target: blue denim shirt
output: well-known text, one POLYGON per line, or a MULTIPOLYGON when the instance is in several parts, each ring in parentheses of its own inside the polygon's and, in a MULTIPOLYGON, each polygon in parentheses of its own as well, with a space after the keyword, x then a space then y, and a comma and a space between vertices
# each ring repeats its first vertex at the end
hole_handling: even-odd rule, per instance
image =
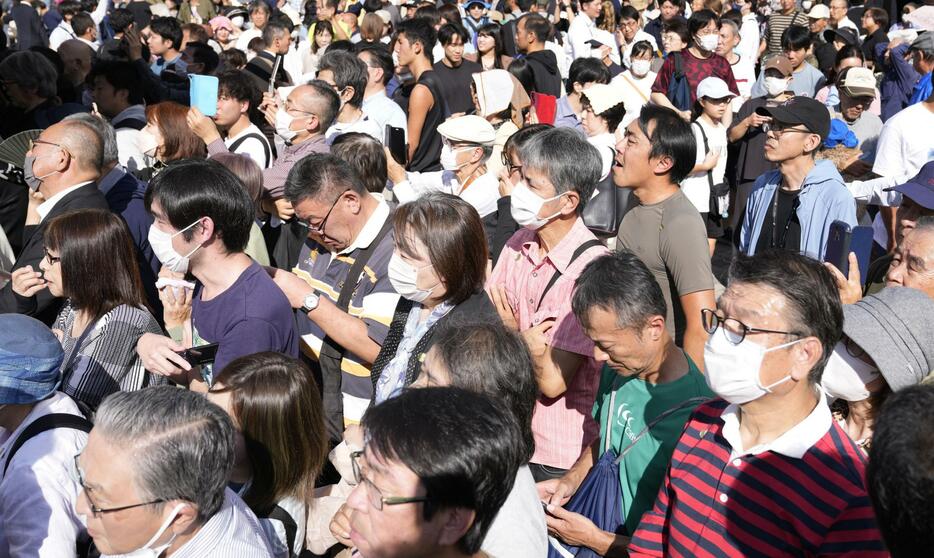
MULTIPOLYGON (((855 199, 845 185, 841 176, 832 163, 826 160, 818 161, 805 178, 799 197, 799 205, 796 212, 801 228, 801 252, 813 258, 821 259, 824 254, 828 238, 830 224, 836 220, 842 220, 852 226, 857 226, 855 199)), ((772 205, 773 197, 782 180, 782 176, 779 170, 772 170, 763 174, 757 179, 749 198, 746 215, 741 232, 740 250, 747 255, 754 255, 763 224, 772 205)))

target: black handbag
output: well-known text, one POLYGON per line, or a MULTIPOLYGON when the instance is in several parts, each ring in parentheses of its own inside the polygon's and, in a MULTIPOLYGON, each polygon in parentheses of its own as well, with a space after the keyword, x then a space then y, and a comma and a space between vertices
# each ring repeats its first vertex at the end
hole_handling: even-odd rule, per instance
MULTIPOLYGON (((595 236, 602 238, 608 238, 618 235, 619 226, 625 214, 628 210, 631 193, 630 189, 617 187, 613 180, 612 170, 606 178, 598 183, 595 188, 595 195, 589 200, 582 200, 584 207, 581 217, 584 223, 595 236)), ((614 149, 614 158, 616 154, 614 149)))

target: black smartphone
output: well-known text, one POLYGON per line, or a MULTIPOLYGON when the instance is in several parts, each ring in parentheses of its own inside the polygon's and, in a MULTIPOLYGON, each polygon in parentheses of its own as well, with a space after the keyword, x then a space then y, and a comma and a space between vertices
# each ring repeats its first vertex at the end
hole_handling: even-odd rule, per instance
POLYGON ((591 39, 585 42, 587 44, 593 48, 598 49, 606 45, 594 39, 591 39))
POLYGON ((861 281, 864 285, 867 279, 869 262, 873 239, 873 228, 868 226, 861 226, 853 227, 842 221, 837 220, 830 224, 827 246, 823 260, 833 264, 845 277, 849 275, 849 253, 855 253, 859 268, 861 281))
POLYGON ((392 155, 396 162, 403 166, 407 164, 407 147, 405 139, 405 131, 401 128, 392 126, 387 124, 385 129, 386 143, 392 155))
POLYGON ((212 343, 187 349, 179 353, 187 362, 193 366, 198 366, 211 363, 215 360, 216 355, 219 345, 218 343, 212 343))

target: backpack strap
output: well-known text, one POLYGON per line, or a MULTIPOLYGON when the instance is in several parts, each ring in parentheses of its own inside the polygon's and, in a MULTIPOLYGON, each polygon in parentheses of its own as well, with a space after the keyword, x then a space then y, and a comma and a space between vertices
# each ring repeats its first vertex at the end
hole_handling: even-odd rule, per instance
POLYGON ((93 425, 89 420, 84 417, 70 414, 60 413, 53 413, 41 417, 29 424, 22 432, 13 443, 7 455, 6 463, 3 470, 3 476, 5 476, 6 472, 16 453, 27 441, 40 434, 47 431, 59 428, 68 428, 88 433, 92 430, 93 425))
POLYGON ((286 536, 286 541, 288 548, 288 554, 290 557, 295 556, 294 550, 295 542, 297 535, 297 524, 290 514, 280 506, 276 505, 266 518, 280 521, 283 525, 286 536))
POLYGON ((682 62, 682 58, 680 52, 675 52, 670 55, 673 57, 674 70, 673 77, 679 79, 684 77, 682 62))
POLYGON ((264 169, 268 167, 270 163, 270 148, 266 139, 264 136, 258 133, 251 133, 243 136, 234 141, 227 149, 232 153, 236 153, 236 150, 248 139, 256 139, 260 141, 263 147, 265 159, 264 169))
MULTIPOLYGON (((603 246, 602 242, 596 239, 592 239, 582 244, 574 251, 568 264, 569 265, 590 249, 599 246, 603 246)), ((559 270, 556 269, 543 291, 537 306, 536 305, 536 310, 540 307, 543 302, 546 295, 556 283, 562 274, 559 270)))
MULTIPOLYGON (((705 158, 709 151, 709 146, 707 137, 702 125, 696 120, 692 124, 696 124, 700 131, 703 139, 705 158)), ((714 186, 712 178, 712 169, 709 169, 707 172, 708 181, 712 193, 713 192, 714 186)))

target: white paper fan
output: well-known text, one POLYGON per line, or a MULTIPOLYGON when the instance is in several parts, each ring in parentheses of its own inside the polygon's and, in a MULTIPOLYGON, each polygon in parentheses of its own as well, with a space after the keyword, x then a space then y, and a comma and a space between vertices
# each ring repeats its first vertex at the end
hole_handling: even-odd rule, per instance
POLYGON ((0 142, 0 160, 13 165, 19 168, 23 168, 26 153, 29 149, 30 142, 38 138, 42 131, 41 129, 22 131, 0 142))

